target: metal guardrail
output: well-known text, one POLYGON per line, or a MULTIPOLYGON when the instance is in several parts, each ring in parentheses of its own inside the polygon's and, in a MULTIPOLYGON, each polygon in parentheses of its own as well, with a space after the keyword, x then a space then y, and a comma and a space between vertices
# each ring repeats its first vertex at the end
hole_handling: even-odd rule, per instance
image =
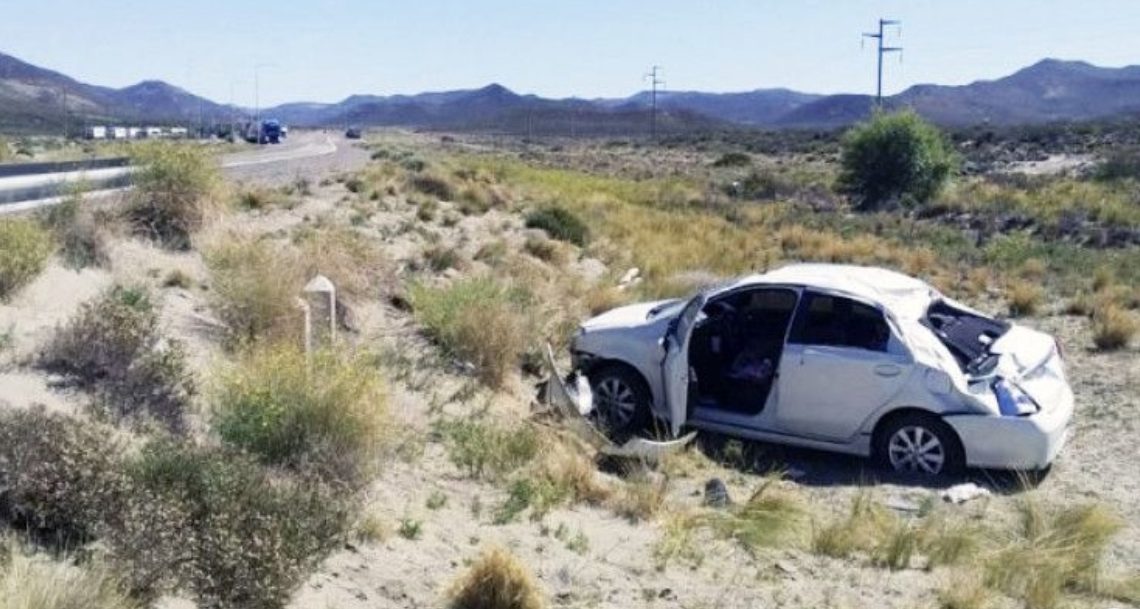
MULTIPOLYGON (((53 182, 44 184, 4 190, 0 190, 0 206, 11 204, 50 198, 67 194, 68 183, 62 182, 53 182)), ((88 182, 84 185, 93 190, 103 190, 123 188, 130 185, 132 178, 131 174, 126 174, 88 182)))
POLYGON ((130 162, 129 157, 114 157, 94 159, 75 161, 0 164, 0 178, 21 176, 71 172, 122 167, 128 166, 130 162))

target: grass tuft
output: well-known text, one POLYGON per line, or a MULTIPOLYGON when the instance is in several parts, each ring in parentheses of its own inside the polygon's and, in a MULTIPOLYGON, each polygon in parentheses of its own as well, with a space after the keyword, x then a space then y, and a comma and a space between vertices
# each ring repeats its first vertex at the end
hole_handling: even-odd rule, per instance
POLYGON ((449 592, 449 606, 453 609, 542 609, 547 606, 538 584, 532 575, 520 561, 506 550, 501 548, 491 548, 483 553, 463 576, 454 583, 449 592))

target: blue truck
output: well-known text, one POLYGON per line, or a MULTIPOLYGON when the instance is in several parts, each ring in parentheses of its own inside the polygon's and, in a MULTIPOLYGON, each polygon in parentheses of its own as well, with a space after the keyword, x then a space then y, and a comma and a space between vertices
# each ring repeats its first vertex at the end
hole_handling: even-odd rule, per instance
POLYGON ((282 138, 282 125, 277 119, 267 119, 262 122, 260 133, 260 144, 278 144, 282 138))

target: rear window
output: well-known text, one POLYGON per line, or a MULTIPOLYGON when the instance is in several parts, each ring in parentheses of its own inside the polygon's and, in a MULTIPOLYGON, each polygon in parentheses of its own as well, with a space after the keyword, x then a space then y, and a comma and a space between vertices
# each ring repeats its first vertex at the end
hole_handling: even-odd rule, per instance
POLYGON ((1011 324, 973 312, 944 299, 939 299, 932 303, 922 321, 949 350, 958 362, 963 371, 973 373, 982 372, 988 362, 992 361, 996 363, 996 358, 989 358, 989 346, 1010 329, 1011 324))

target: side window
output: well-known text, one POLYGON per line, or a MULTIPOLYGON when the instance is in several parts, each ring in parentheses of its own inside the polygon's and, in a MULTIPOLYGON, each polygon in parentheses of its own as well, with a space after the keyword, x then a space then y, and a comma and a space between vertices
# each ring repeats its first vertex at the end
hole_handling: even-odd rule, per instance
POLYGON ((868 305, 842 297, 806 292, 803 303, 799 309, 789 339, 789 343, 811 345, 846 347, 875 351, 886 351, 890 334, 889 328, 880 311, 868 305))

